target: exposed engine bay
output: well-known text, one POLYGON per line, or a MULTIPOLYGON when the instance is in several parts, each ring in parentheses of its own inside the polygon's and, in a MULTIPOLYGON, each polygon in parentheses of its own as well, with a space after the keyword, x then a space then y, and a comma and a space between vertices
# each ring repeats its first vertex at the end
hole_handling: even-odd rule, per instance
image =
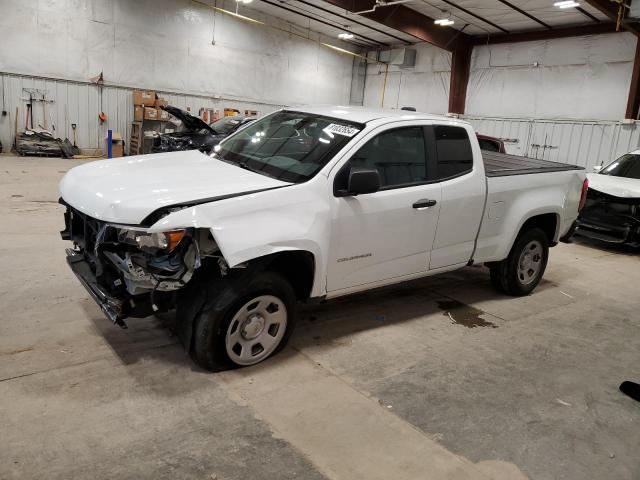
POLYGON ((99 221, 67 205, 65 228, 61 233, 62 239, 73 241, 74 249, 67 249, 67 258, 71 267, 83 284, 101 306, 103 310, 114 323, 126 328, 123 319, 127 317, 145 317, 157 312, 170 310, 175 302, 175 292, 185 286, 191 279, 195 270, 201 266, 203 258, 210 257, 218 260, 221 270, 227 267, 209 230, 188 228, 163 232, 151 232, 139 226, 120 225, 99 221))

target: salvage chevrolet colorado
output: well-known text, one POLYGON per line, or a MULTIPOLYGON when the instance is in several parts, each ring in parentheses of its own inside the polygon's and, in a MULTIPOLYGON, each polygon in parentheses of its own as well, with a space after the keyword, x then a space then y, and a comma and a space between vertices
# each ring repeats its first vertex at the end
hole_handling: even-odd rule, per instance
POLYGON ((126 317, 142 317, 176 308, 177 333, 198 364, 209 369, 256 364, 282 349, 296 324, 296 302, 324 300, 476 264, 488 265, 492 282, 508 295, 529 295, 545 273, 549 249, 571 230, 587 191, 584 171, 579 167, 482 151, 471 125, 459 120, 404 111, 390 111, 338 106, 280 110, 256 121, 224 140, 209 156, 198 151, 175 152, 88 163, 70 170, 60 183, 61 201, 67 207, 62 238, 73 242, 75 248, 67 250, 67 262, 110 320, 124 327, 126 317))

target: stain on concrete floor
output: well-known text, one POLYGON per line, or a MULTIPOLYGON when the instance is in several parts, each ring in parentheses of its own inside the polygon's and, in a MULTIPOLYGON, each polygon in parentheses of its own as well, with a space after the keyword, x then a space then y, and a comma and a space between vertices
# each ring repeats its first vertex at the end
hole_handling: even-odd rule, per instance
POLYGON ((498 328, 498 326, 493 323, 482 318, 482 315, 486 315, 486 312, 452 299, 448 299, 446 300, 441 300, 437 302, 440 309, 444 311, 444 316, 447 316, 453 324, 461 325, 470 328, 483 327, 498 328))

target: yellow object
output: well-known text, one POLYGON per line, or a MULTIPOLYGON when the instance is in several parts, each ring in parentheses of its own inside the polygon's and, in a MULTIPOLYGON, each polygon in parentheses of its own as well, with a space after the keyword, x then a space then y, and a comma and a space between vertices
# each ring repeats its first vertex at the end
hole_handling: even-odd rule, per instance
POLYGON ((385 64, 385 71, 383 84, 381 101, 381 105, 382 109, 384 107, 384 103, 386 87, 388 74, 388 64, 385 64))
POLYGON ((165 232, 165 236, 167 241, 167 250, 170 252, 174 250, 177 247, 184 237, 186 233, 186 230, 174 230, 176 231, 165 232))

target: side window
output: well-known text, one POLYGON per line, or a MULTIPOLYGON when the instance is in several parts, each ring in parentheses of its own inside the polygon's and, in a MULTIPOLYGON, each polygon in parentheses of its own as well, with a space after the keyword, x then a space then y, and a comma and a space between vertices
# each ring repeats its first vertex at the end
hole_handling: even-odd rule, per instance
POLYGON ((434 129, 437 157, 436 166, 438 171, 434 180, 441 180, 461 175, 470 172, 473 167, 473 155, 470 141, 467 132, 464 128, 440 125, 435 125, 434 129))
POLYGON ((377 169, 380 175, 381 187, 392 187, 407 184, 418 183, 426 181, 426 162, 424 136, 422 127, 408 127, 390 130, 380 134, 369 141, 355 153, 349 162, 348 168, 356 167, 377 169))

